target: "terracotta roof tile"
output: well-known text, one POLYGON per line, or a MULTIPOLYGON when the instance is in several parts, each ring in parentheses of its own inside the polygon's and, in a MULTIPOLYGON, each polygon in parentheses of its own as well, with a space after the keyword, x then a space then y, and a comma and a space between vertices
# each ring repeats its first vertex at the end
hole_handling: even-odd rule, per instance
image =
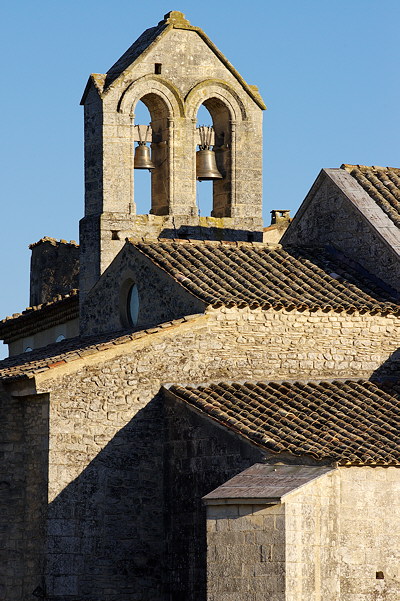
POLYGON ((29 307, 20 313, 13 314, 0 321, 0 339, 8 343, 22 337, 45 329, 63 321, 75 319, 79 317, 79 290, 73 289, 68 294, 55 296, 51 301, 35 306, 29 307))
POLYGON ((356 165, 343 164, 342 168, 352 175, 362 187, 376 203, 387 215, 397 227, 400 227, 400 170, 399 168, 356 165))
POLYGON ((104 351, 114 346, 151 335, 173 326, 195 319, 197 315, 177 319, 147 330, 133 331, 125 331, 89 336, 83 338, 79 337, 67 339, 35 350, 10 357, 0 361, 0 381, 7 382, 32 376, 36 374, 99 352, 104 351))
POLYGON ((399 313, 398 300, 371 278, 329 255, 327 251, 307 249, 285 249, 260 243, 231 243, 202 241, 163 241, 144 243, 129 242, 137 249, 194 295, 209 305, 226 306, 298 309, 345 311, 350 312, 399 313))
POLYGON ((173 385, 166 389, 166 393, 191 405, 223 425, 246 437, 254 443, 274 453, 289 453, 295 456, 310 455, 318 460, 327 460, 344 464, 377 465, 400 465, 400 385, 381 385, 363 380, 357 380, 312 382, 222 383, 195 388, 173 385))

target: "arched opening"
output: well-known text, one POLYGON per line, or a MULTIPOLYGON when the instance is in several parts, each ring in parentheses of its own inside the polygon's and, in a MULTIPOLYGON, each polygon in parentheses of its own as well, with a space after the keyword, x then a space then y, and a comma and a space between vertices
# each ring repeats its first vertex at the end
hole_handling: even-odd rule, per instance
POLYGON ((132 276, 129 274, 123 281, 120 290, 120 315, 122 327, 128 328, 137 326, 139 319, 140 303, 139 288, 132 276))
MULTIPOLYGON (((135 169, 135 180, 134 195, 137 206, 137 213, 149 213, 157 215, 169 215, 169 203, 170 193, 169 188, 168 131, 168 108, 160 96, 154 93, 150 93, 141 97, 135 108, 135 140, 139 139, 139 126, 151 125, 148 135, 151 149, 151 160, 154 166, 151 172, 150 194, 148 189, 149 174, 147 169, 135 169), (141 195, 145 198, 150 199, 150 203, 142 203, 140 199, 141 195), (143 174, 136 175, 142 170, 143 174)), ((141 137, 143 138, 143 129, 141 137)))
MULTIPOLYGON (((213 209, 213 181, 202 181, 196 180, 196 202, 199 216, 211 216, 213 209)), ((204 105, 201 105, 198 110, 197 117, 196 129, 201 126, 212 126, 212 119, 211 115, 204 105)))
POLYGON ((214 217, 231 217, 231 141, 232 137, 231 132, 231 118, 230 113, 226 105, 218 98, 213 97, 206 100, 199 108, 197 115, 197 127, 203 125, 212 125, 214 132, 213 148, 217 168, 223 177, 212 181, 207 181, 197 182, 197 201, 200 215, 210 215, 214 217))
MULTIPOLYGON (((151 209, 151 174, 148 169, 142 169, 134 168, 134 192, 137 214, 148 214, 151 209)), ((150 124, 151 118, 149 111, 144 103, 140 99, 135 106, 135 125, 146 126, 150 124)), ((135 127, 135 141, 140 135, 144 135, 142 126, 140 133, 137 127, 135 127)), ((137 152, 137 145, 135 145, 135 157, 137 152)), ((151 143, 151 135, 149 140, 151 143)))
POLYGON ((139 297, 138 288, 136 284, 132 284, 128 292, 127 301, 127 313, 128 321, 131 326, 136 326, 138 321, 139 309, 139 297))

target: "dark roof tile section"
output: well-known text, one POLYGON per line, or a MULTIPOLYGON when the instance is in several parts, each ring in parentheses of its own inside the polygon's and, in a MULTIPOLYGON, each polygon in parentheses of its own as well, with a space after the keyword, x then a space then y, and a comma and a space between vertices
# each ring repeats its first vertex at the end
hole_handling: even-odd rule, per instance
POLYGON ((362 187, 376 203, 387 215, 397 227, 400 227, 400 168, 356 165, 343 164, 342 168, 352 175, 362 187))
POLYGON ((234 502, 250 503, 256 500, 265 502, 278 503, 288 494, 304 486, 310 482, 333 471, 332 467, 292 465, 279 465, 255 464, 235 476, 205 496, 202 500, 209 504, 215 504, 222 500, 227 503, 234 502))
POLYGON ((309 455, 316 459, 344 464, 373 465, 400 465, 400 385, 383 388, 371 381, 348 381, 314 382, 223 383, 195 388, 172 385, 166 393, 196 408, 224 426, 244 436, 254 443, 273 453, 288 453, 294 456, 309 455))
POLYGON ((7 344, 24 336, 31 335, 36 332, 41 331, 62 322, 78 318, 79 316, 79 294, 77 289, 73 289, 67 295, 59 295, 51 301, 35 306, 29 307, 21 313, 17 313, 7 317, 0 321, 0 339, 4 340, 7 344))
POLYGON ((166 240, 152 243, 130 243, 159 267, 165 271, 191 293, 209 305, 216 307, 224 305, 243 307, 310 310, 317 309, 352 312, 356 311, 385 314, 390 313, 399 314, 400 308, 397 300, 371 279, 321 250, 293 249, 289 250, 260 243, 166 240))
POLYGON ((132 330, 89 336, 83 338, 79 337, 67 339, 30 352, 10 357, 0 361, 0 381, 7 382, 23 378, 30 377, 58 366, 108 349, 115 346, 154 334, 182 323, 196 319, 199 315, 191 315, 186 317, 161 324, 156 327, 152 327, 148 329, 133 331, 132 330))

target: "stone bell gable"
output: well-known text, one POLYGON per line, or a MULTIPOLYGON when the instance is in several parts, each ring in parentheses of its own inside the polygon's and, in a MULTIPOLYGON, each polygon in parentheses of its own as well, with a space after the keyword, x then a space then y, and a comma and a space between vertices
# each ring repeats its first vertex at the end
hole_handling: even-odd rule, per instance
POLYGON ((322 169, 293 220, 281 239, 282 245, 311 246, 331 246, 342 252, 369 272, 370 272, 400 292, 400 170, 395 168, 371 167, 356 165, 342 165, 341 169, 322 169))
POLYGON ((181 12, 171 11, 157 26, 146 31, 105 75, 91 75, 82 100, 85 110, 85 216, 81 223, 81 298, 91 288, 122 247, 125 237, 179 237, 251 239, 262 239, 262 114, 265 106, 255 86, 249 86, 203 32, 189 23, 181 12), (217 166, 222 176, 213 183, 213 209, 210 217, 199 218, 196 202, 196 147, 200 142, 196 124, 197 112, 202 103, 211 114, 213 128, 212 141, 217 166), (151 209, 149 215, 136 217, 134 170, 134 145, 146 135, 146 124, 135 123, 135 106, 140 99, 147 106, 151 117, 151 158, 154 165, 151 177, 151 209))

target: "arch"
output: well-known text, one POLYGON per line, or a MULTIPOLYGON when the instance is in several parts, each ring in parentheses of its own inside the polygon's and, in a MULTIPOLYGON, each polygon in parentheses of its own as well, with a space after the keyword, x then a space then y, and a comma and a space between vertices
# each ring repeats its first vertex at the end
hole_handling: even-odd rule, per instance
POLYGON ((121 325, 124 327, 135 327, 138 323, 140 315, 140 291, 134 274, 129 270, 123 274, 119 295, 119 305, 121 325), (135 318, 132 320, 131 308, 130 304, 132 299, 132 292, 134 289, 137 302, 135 318))
POLYGON ((241 123, 247 117, 244 105, 236 91, 223 81, 215 80, 206 80, 193 87, 186 97, 186 114, 191 120, 195 129, 197 113, 202 104, 206 107, 212 118, 215 137, 214 150, 218 170, 223 175, 223 179, 216 179, 213 183, 213 208, 210 216, 219 218, 232 217, 232 207, 235 201, 235 175, 236 153, 236 125, 241 123))
POLYGON ((168 108, 168 118, 183 117, 185 112, 184 107, 184 101, 180 92, 171 82, 163 78, 152 74, 143 76, 138 79, 131 82, 123 92, 118 102, 117 110, 119 113, 132 114, 134 105, 135 106, 137 101, 142 99, 145 95, 153 94, 160 97, 168 108))
POLYGON ((130 83, 121 96, 118 106, 118 111, 122 114, 129 115, 133 120, 135 107, 140 99, 150 112, 152 131, 152 160, 155 166, 151 174, 151 206, 150 213, 156 215, 168 215, 170 211, 170 203, 172 186, 173 142, 174 131, 170 124, 183 115, 183 100, 178 90, 168 81, 155 75, 146 75, 130 83))
POLYGON ((227 108, 230 112, 231 120, 236 122, 247 119, 246 109, 242 100, 236 91, 228 84, 222 80, 213 79, 209 79, 196 84, 188 93, 185 98, 185 104, 186 116, 193 120, 196 117, 199 106, 212 98, 218 98, 227 108))

